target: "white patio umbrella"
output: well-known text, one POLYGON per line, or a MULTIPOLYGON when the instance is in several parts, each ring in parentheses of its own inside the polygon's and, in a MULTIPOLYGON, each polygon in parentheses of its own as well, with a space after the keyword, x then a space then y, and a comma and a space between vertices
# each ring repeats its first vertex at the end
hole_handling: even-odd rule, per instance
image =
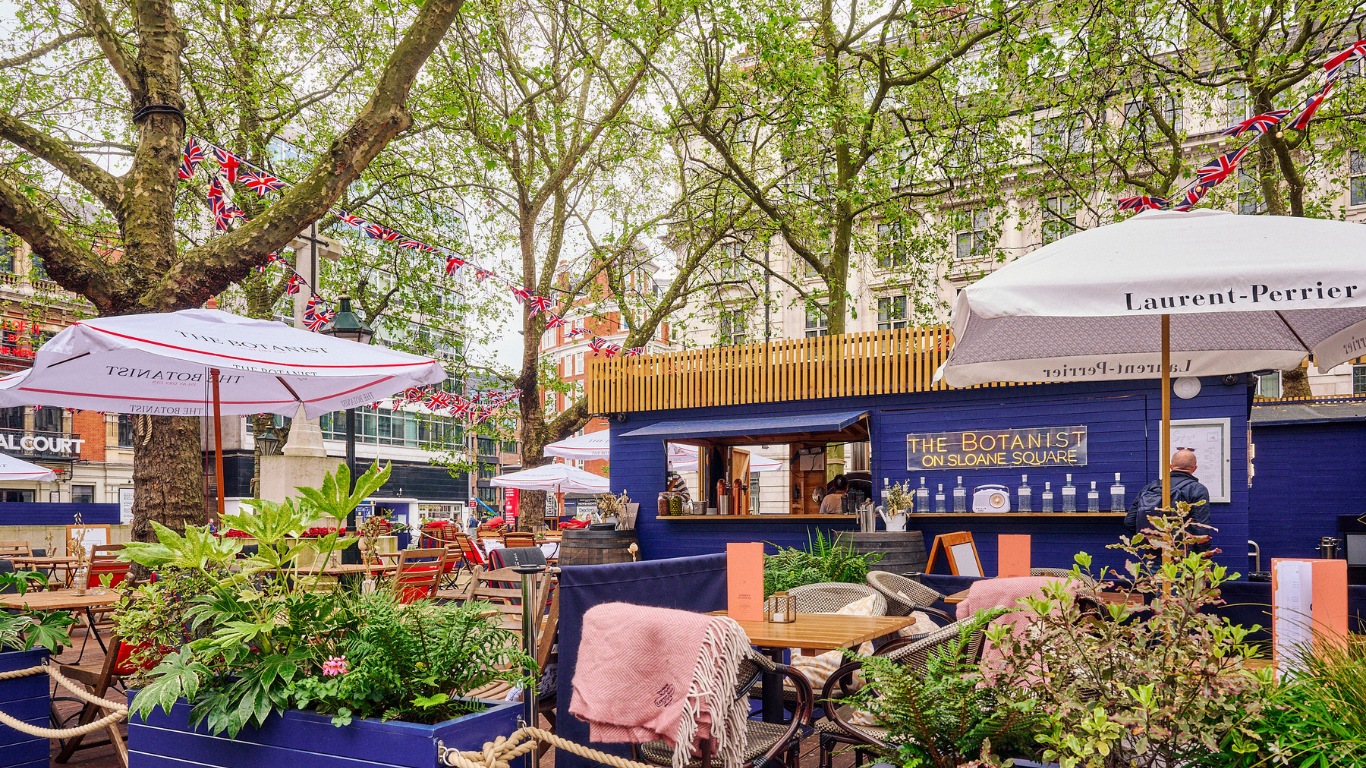
MULTIPOLYGON (((1200 210, 1189 212, 1145 212, 1123 222, 1076 233, 1016 260, 960 292, 951 323, 954 345, 939 374, 954 388, 996 381, 1035 382, 1162 378, 1163 447, 1169 443, 1171 378, 1293 368, 1311 353, 1322 370, 1366 353, 1366 230, 1360 224, 1290 217, 1242 216, 1220 211, 1200 210)), ((1169 468, 1161 461, 1165 505, 1169 505, 1169 468)))
POLYGON ((0 454, 0 481, 9 480, 27 480, 45 482, 54 481, 57 477, 53 470, 12 457, 4 454, 0 454))
MULTIPOLYGON (((29 371, 0 379, 0 407, 39 405, 145 415, 204 416, 211 405, 218 436, 218 416, 263 413, 294 415, 302 405, 306 418, 371 403, 406 389, 441 382, 447 374, 436 360, 218 311, 200 309, 82 320, 57 334, 40 348, 29 371)), ((219 512, 223 513, 222 452, 218 450, 219 512)))
POLYGON ((546 445, 543 455, 574 460, 585 460, 606 459, 610 458, 610 432, 606 430, 571 437, 546 445))
POLYGON ((494 477, 490 481, 493 486, 557 493, 590 493, 594 494, 610 492, 610 482, 607 478, 584 471, 567 464, 555 463, 494 477))

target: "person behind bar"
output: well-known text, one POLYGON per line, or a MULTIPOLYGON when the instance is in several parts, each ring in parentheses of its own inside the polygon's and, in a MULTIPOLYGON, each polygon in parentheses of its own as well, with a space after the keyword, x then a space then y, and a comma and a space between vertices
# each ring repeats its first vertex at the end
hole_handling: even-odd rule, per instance
POLYGON ((691 501, 689 492, 685 481, 678 472, 671 470, 667 472, 667 492, 679 494, 684 502, 691 501))
POLYGON ((835 477, 832 483, 832 489, 822 500, 819 511, 823 515, 834 515, 843 513, 843 500, 847 492, 849 485, 848 479, 841 473, 835 477))
MULTIPOLYGON (((1192 449, 1179 447, 1171 459, 1170 485, 1172 509, 1179 501, 1190 504, 1191 533, 1198 536, 1207 536, 1214 530, 1210 525, 1209 491, 1194 475, 1197 468, 1196 455, 1192 449)), ((1159 478, 1150 482, 1137 494, 1126 515, 1125 526, 1131 536, 1145 529, 1151 529, 1150 518, 1161 514, 1162 498, 1162 482, 1159 478)), ((1206 552, 1211 546, 1207 540, 1195 544, 1190 548, 1196 552, 1206 552)))

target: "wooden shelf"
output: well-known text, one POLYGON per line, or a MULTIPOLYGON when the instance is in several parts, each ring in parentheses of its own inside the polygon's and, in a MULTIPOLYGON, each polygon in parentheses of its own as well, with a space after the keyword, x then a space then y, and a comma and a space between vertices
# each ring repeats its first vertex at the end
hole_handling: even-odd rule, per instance
POLYGON ((923 519, 966 518, 1034 518, 1057 519, 1090 518, 1124 518, 1127 513, 1066 513, 1059 512, 1055 513, 915 513, 908 515, 908 520, 923 519))
POLYGON ((857 515, 819 515, 765 514, 752 514, 750 515, 691 515, 669 516, 656 516, 654 519, 668 521, 713 521, 787 522, 826 521, 846 521, 857 525, 857 515))

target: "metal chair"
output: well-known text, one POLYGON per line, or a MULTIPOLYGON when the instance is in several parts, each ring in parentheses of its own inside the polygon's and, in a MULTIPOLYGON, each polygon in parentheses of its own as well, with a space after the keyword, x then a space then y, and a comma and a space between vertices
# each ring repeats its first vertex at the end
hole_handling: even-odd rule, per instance
POLYGON ((938 618, 947 623, 953 622, 955 618, 943 610, 930 607, 932 603, 942 600, 944 595, 920 583, 894 573, 883 571, 869 571, 867 578, 868 583, 887 598, 888 615, 904 616, 909 615, 914 611, 920 611, 934 618, 938 618))
MULTIPOLYGON (((810 720, 814 701, 814 694, 806 677, 790 667, 772 661, 756 653, 752 653, 741 665, 735 697, 744 697, 763 672, 776 672, 787 678, 784 683, 785 688, 790 684, 796 693, 797 700, 791 719, 786 723, 771 723, 755 720, 746 720, 746 746, 744 757, 746 766, 765 766, 781 756, 781 762, 789 768, 798 768, 800 764, 800 741, 804 724, 810 720)), ((638 760, 660 766, 671 766, 674 750, 663 740, 632 746, 633 756, 638 760)), ((691 758, 687 764, 688 768, 709 768, 711 764, 712 744, 704 740, 697 756, 691 758)))
MULTIPOLYGON (((853 724, 850 720, 853 713, 851 705, 838 703, 838 699, 850 692, 854 673, 862 667, 862 661, 853 661, 842 666, 831 675, 824 686, 818 701, 825 708, 826 716, 814 722, 813 729, 819 737, 820 751, 819 768, 832 768, 834 751, 841 745, 855 748, 855 765, 861 765, 866 750, 884 754, 892 749, 886 740, 886 730, 880 727, 853 724)), ((954 622, 918 639, 896 641, 885 646, 876 654, 912 668, 922 675, 926 673, 930 654, 952 642, 957 642, 963 623, 954 622)), ((985 644, 983 631, 980 627, 971 634, 963 653, 965 662, 974 663, 980 659, 985 644)))

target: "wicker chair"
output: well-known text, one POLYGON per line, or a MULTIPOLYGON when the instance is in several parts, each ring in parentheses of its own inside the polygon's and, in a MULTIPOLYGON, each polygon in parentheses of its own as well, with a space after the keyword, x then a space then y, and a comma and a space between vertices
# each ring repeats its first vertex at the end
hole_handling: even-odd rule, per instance
POLYGON ((846 606, 870 595, 875 596, 872 616, 887 616, 888 604, 882 593, 864 584, 833 582, 827 582, 796 587, 787 591, 793 600, 796 613, 835 613, 846 606))
MULTIPOLYGON (((797 701, 792 711, 792 719, 786 723, 770 723, 758 720, 746 720, 747 741, 744 755, 745 765, 762 767, 779 758, 787 768, 800 768, 800 741, 804 725, 810 722, 814 701, 814 694, 806 677, 788 666, 776 663, 753 651, 741 665, 735 695, 743 698, 764 672, 777 672, 785 677, 785 689, 790 685, 796 693, 797 701)), ((672 766, 673 748, 663 741, 653 741, 632 747, 633 757, 640 761, 661 766, 672 766)), ((692 758, 687 764, 688 768, 710 768, 711 745, 704 742, 699 755, 692 758)))
MULTIPOLYGON (((849 704, 839 705, 838 699, 849 693, 854 672, 861 668, 863 662, 855 661, 841 666, 827 681, 818 700, 825 708, 826 716, 814 722, 813 727, 819 737, 820 751, 820 768, 832 768, 834 751, 842 745, 855 748, 855 765, 861 765, 865 751, 883 752, 889 750, 885 729, 874 726, 856 725, 850 722, 852 708, 849 704)), ((897 641, 879 650, 878 655, 915 669, 922 675, 926 673, 929 655, 937 649, 957 640, 962 624, 955 622, 917 639, 897 641)), ((984 647, 984 633, 979 630, 973 632, 964 651, 965 660, 971 662, 979 660, 984 647)))
POLYGON ((894 573, 883 571, 870 571, 867 577, 867 582, 887 599, 888 615, 904 616, 909 615, 914 611, 920 611, 945 623, 952 623, 955 619, 943 610, 930 607, 930 604, 944 599, 944 595, 920 583, 894 573))
MULTIPOLYGON (((1035 577, 1042 576, 1048 576, 1060 578, 1069 578, 1074 577, 1071 569, 1053 568, 1031 568, 1030 575, 1035 577)), ((1096 580, 1087 574, 1082 573, 1078 577, 1082 583, 1089 587, 1093 587, 1097 584, 1096 580)))

